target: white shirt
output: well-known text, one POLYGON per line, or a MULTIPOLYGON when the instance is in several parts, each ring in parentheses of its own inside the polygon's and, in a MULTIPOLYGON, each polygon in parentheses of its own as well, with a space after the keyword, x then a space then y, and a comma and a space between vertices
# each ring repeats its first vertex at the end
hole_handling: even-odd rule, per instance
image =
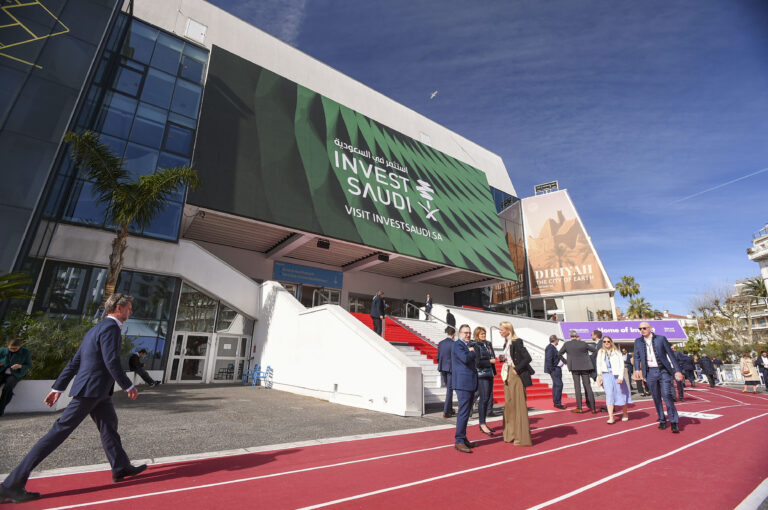
POLYGON ((647 364, 649 368, 658 368, 659 364, 656 358, 652 343, 653 337, 652 335, 649 337, 643 337, 645 342, 647 355, 646 360, 647 358, 647 364))
POLYGON ((766 368, 768 368, 768 358, 764 357, 760 357, 762 358, 763 366, 766 368))

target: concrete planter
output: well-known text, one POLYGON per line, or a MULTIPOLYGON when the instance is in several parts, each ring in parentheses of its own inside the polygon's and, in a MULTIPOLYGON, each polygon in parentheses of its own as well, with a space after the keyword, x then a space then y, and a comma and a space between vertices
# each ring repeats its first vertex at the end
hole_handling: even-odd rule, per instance
POLYGON ((51 390, 54 380, 33 380, 23 379, 14 387, 14 397, 4 411, 8 414, 42 412, 55 412, 63 409, 68 405, 71 400, 69 393, 71 382, 66 390, 62 394, 56 404, 50 408, 44 403, 44 399, 51 390))

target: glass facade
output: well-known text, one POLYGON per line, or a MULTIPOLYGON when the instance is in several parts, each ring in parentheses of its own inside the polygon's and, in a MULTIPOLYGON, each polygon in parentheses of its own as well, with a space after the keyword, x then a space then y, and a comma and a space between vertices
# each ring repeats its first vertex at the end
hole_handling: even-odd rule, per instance
MULTIPOLYGON (((143 360, 147 369, 161 369, 169 331, 172 309, 178 286, 178 278, 123 270, 119 277, 116 291, 134 296, 132 317, 125 323, 122 331, 126 340, 130 342, 132 353, 142 348, 147 349, 147 355, 143 360)), ((35 302, 35 309, 51 313, 69 314, 95 316, 102 299, 107 272, 106 268, 52 261, 47 261, 39 288, 44 290, 39 293, 35 302)))
POLYGON ((489 186, 493 200, 494 200, 494 204, 498 213, 508 207, 518 199, 507 193, 493 187, 494 186, 489 186))
MULTIPOLYGON (((101 141, 122 159, 131 179, 152 173, 157 169, 190 165, 197 124, 197 118, 203 87, 203 80, 208 59, 208 51, 122 14, 108 43, 76 124, 76 131, 90 130, 100 134, 101 141)), ((92 184, 78 174, 67 154, 58 170, 54 191, 47 207, 48 214, 70 222, 105 228, 111 227, 106 217, 106 208, 98 200, 92 184)), ((176 241, 182 214, 185 189, 179 189, 170 196, 166 207, 150 225, 140 230, 133 224, 130 233, 176 241)))

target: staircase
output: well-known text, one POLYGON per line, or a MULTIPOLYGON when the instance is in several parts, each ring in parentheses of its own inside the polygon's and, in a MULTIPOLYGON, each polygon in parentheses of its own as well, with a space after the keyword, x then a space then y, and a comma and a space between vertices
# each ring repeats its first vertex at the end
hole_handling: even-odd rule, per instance
MULTIPOLYGON (((551 377, 543 372, 544 360, 543 351, 534 345, 529 345, 527 341, 526 345, 532 358, 531 367, 537 372, 532 379, 534 384, 527 388, 526 394, 528 399, 552 399, 552 391, 551 377)), ((444 329, 446 325, 438 321, 428 320, 397 318, 397 322, 415 334, 436 345, 445 337, 444 329)), ((497 376, 494 380, 493 393, 494 404, 504 404, 504 389, 503 382, 500 377, 502 363, 497 363, 497 376)), ((570 381, 570 375, 564 366, 564 382, 566 382, 565 374, 570 381)), ((498 351, 502 347, 498 345, 493 347, 498 351)), ((368 317, 369 323, 372 328, 372 320, 368 317)), ((384 335, 389 336, 386 330, 384 335)), ((569 386, 572 388, 572 381, 569 386)), ((563 397, 567 396, 563 392, 563 397)))
MULTIPOLYGON (((415 332, 401 325, 398 319, 386 317, 384 327, 384 339, 395 345, 398 349, 421 366, 423 378, 425 404, 444 402, 445 398, 445 390, 442 386, 440 373, 437 369, 437 350, 436 346, 424 339, 415 332)), ((350 313, 372 330, 373 326, 372 318, 367 313, 350 313)))

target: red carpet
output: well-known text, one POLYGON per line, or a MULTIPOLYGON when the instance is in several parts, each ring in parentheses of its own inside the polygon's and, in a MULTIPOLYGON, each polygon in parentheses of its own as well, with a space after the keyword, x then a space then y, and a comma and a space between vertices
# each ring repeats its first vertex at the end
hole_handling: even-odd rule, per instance
POLYGON ((94 503, 100 507, 182 508, 186 510, 216 508, 297 508, 337 501, 330 507, 364 508, 466 508, 481 505, 488 508, 528 508, 540 505, 555 508, 587 508, 613 504, 631 508, 651 505, 669 509, 704 505, 708 508, 733 508, 768 475, 768 459, 757 446, 768 424, 768 399, 719 388, 688 392, 693 398, 679 405, 679 410, 720 416, 712 419, 681 417, 681 434, 658 430, 652 402, 634 404, 629 421, 608 426, 606 413, 596 415, 556 412, 530 417, 534 447, 516 447, 481 434, 475 425, 469 429, 470 439, 480 441, 471 456, 453 450, 453 429, 441 430, 173 464, 153 465, 135 480, 112 485, 108 471, 29 480, 28 490, 43 491, 45 498, 20 508, 47 508, 94 503), (488 493, 480 496, 478 490, 484 487, 488 493))

